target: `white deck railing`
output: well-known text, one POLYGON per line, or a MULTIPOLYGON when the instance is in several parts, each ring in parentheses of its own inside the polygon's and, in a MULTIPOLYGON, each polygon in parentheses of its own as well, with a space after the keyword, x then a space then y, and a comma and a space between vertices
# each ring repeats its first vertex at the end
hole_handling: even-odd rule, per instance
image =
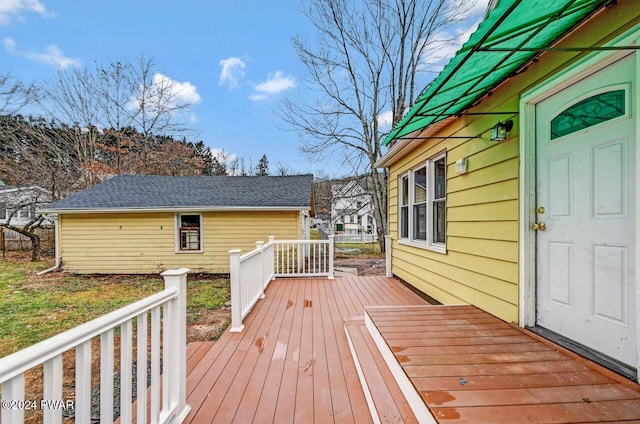
POLYGON ((325 276, 331 279, 334 277, 334 244, 332 235, 328 240, 276 240, 271 236, 268 243, 256 242, 256 249, 243 255, 239 249, 229 251, 230 259, 230 273, 232 316, 230 332, 239 332, 243 330, 243 320, 258 300, 264 297, 264 291, 271 280, 277 277, 310 277, 325 276))
POLYGON ((256 249, 243 255, 239 249, 229 250, 230 260, 230 277, 231 293, 232 315, 231 332, 240 332, 244 328, 242 321, 259 299, 264 297, 264 290, 274 277, 274 262, 273 258, 274 238, 269 236, 269 242, 265 244, 261 241, 256 243, 256 249))
POLYGON ((25 418, 25 409, 42 409, 44 423, 61 423, 63 408, 74 408, 76 424, 91 424, 91 374, 92 364, 91 339, 100 336, 100 423, 112 423, 114 406, 114 333, 120 331, 120 423, 131 423, 133 404, 132 394, 133 372, 133 343, 134 325, 137 341, 136 370, 137 423, 181 423, 189 410, 186 400, 186 277, 188 268, 162 272, 166 285, 163 291, 1 359, 0 364, 0 378, 2 405, 0 418, 2 423, 12 424, 23 423, 25 418), (44 382, 42 402, 25 398, 25 372, 39 365, 44 365, 44 382), (75 395, 72 401, 63 400, 63 366, 62 353, 75 349, 75 395), (160 364, 164 364, 161 378, 160 364), (150 376, 147 371, 150 358, 150 376), (150 402, 150 415, 146 414, 150 402), (152 384, 147 388, 148 378, 152 384), (160 340, 162 328, 162 350, 160 340))
POLYGON ((283 240, 275 241, 275 249, 274 253, 275 265, 275 277, 312 277, 325 276, 332 279, 334 275, 334 236, 330 235, 327 240, 283 240))

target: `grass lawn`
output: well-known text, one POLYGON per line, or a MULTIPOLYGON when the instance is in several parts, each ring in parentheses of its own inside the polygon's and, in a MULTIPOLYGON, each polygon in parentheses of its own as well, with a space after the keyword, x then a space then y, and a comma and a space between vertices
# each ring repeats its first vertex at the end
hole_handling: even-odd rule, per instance
POLYGON ((384 253, 381 253, 380 246, 377 242, 372 243, 336 243, 335 247, 336 251, 336 257, 355 258, 384 258, 384 253))
MULTIPOLYGON (((385 254, 380 252, 380 246, 377 241, 373 243, 336 243, 335 245, 337 258, 361 258, 365 259, 370 258, 383 258, 385 254)), ((312 228, 310 231, 310 240, 321 240, 320 231, 316 228, 312 228)))
MULTIPOLYGON (((162 290, 164 286, 161 276, 104 275, 82 276, 52 272, 39 277, 35 273, 53 266, 53 261, 30 262, 28 255, 13 253, 0 260, 0 352, 2 357, 31 345, 162 290)), ((188 279, 187 298, 187 315, 188 325, 206 325, 205 321, 211 317, 211 311, 220 310, 226 301, 230 299, 228 279, 209 276, 190 275, 188 279)))

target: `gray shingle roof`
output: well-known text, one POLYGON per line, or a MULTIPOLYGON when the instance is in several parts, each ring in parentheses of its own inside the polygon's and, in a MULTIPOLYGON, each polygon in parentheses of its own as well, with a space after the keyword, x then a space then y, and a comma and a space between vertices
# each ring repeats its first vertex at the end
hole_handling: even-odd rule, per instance
POLYGON ((131 209, 174 209, 251 208, 281 208, 304 209, 310 207, 313 175, 277 176, 194 176, 188 177, 129 175, 120 175, 42 208, 42 212, 86 210, 131 209))

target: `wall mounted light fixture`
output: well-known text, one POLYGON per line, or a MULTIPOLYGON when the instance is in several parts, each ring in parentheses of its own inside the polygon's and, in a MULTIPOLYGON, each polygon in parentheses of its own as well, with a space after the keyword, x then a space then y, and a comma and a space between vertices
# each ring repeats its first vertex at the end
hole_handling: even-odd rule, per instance
POLYGON ((491 133, 490 140, 493 141, 502 141, 506 139, 508 134, 513 127, 513 120, 508 120, 504 122, 499 122, 491 129, 491 133))

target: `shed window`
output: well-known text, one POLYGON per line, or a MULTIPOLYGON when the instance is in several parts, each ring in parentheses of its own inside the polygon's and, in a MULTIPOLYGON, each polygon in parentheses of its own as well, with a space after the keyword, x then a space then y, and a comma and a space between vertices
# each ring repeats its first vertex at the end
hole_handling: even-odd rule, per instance
POLYGON ((610 120, 625 115, 626 111, 625 90, 622 89, 598 94, 583 100, 571 106, 560 113, 551 121, 551 140, 577 132, 610 120))
POLYGON ((201 215, 197 214, 183 214, 178 216, 178 243, 179 251, 193 252, 202 250, 201 236, 202 232, 201 219, 201 215))

